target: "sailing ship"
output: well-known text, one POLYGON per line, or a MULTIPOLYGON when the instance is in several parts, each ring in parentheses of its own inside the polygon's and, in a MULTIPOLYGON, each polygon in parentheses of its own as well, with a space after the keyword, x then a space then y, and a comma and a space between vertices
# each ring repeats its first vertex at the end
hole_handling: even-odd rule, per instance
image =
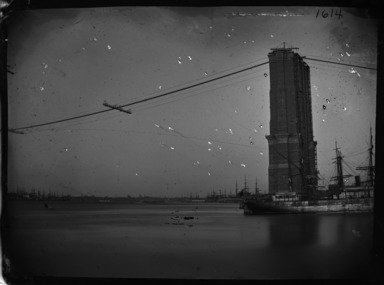
POLYGON ((343 170, 343 157, 341 152, 336 143, 336 155, 335 159, 337 176, 330 178, 333 183, 328 186, 328 190, 320 190, 319 187, 313 187, 313 185, 307 185, 307 190, 301 193, 289 192, 270 194, 263 194, 257 193, 244 196, 241 207, 246 215, 255 214, 290 213, 330 213, 369 212, 373 212, 374 196, 375 167, 373 164, 373 152, 372 129, 370 129, 369 161, 367 166, 357 167, 356 170, 367 171, 367 181, 360 181, 360 176, 355 176, 355 185, 351 186, 345 185, 345 179, 353 175, 344 175, 343 170))

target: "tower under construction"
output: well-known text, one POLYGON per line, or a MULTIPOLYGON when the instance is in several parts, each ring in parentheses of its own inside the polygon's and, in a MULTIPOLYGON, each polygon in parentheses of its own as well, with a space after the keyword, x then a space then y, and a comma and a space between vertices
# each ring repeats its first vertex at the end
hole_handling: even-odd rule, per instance
POLYGON ((284 43, 282 46, 272 49, 268 55, 269 59, 270 77, 270 134, 266 136, 269 146, 269 193, 290 192, 306 193, 317 186, 317 166, 316 141, 314 141, 311 102, 311 95, 310 72, 309 67, 298 53, 293 51, 298 48, 288 47, 284 43))

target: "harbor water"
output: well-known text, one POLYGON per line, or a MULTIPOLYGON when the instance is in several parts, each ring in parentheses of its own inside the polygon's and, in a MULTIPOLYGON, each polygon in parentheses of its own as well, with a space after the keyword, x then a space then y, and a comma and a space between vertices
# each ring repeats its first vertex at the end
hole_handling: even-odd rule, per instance
POLYGON ((371 214, 339 214, 273 215, 245 216, 237 204, 214 203, 158 204, 128 204, 51 202, 48 208, 43 203, 35 201, 11 201, 9 205, 9 228, 4 235, 11 271, 34 276, 146 278, 169 278, 260 279, 357 278, 361 279, 368 278, 371 266, 373 218, 371 214))

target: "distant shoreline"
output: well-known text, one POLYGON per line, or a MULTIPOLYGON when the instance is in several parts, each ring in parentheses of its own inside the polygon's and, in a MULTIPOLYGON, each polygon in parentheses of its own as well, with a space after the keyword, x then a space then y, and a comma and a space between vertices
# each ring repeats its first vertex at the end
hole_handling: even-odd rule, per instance
POLYGON ((219 197, 203 199, 195 198, 170 198, 148 197, 127 198, 121 197, 105 197, 85 196, 79 197, 65 196, 42 198, 44 197, 18 196, 14 196, 12 197, 8 197, 8 202, 17 201, 42 202, 43 203, 64 202, 81 203, 88 203, 111 204, 167 204, 184 203, 188 204, 195 203, 240 203, 242 200, 242 198, 230 197, 219 197))

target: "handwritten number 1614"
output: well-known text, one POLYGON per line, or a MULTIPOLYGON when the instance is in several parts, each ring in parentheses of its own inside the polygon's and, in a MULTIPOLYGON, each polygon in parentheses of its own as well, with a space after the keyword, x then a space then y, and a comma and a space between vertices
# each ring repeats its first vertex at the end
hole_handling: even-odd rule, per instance
POLYGON ((322 10, 320 14, 320 9, 318 9, 316 16, 316 18, 320 15, 324 18, 336 16, 340 19, 342 16, 341 9, 337 10, 331 9, 331 11, 330 12, 326 10, 322 10))

